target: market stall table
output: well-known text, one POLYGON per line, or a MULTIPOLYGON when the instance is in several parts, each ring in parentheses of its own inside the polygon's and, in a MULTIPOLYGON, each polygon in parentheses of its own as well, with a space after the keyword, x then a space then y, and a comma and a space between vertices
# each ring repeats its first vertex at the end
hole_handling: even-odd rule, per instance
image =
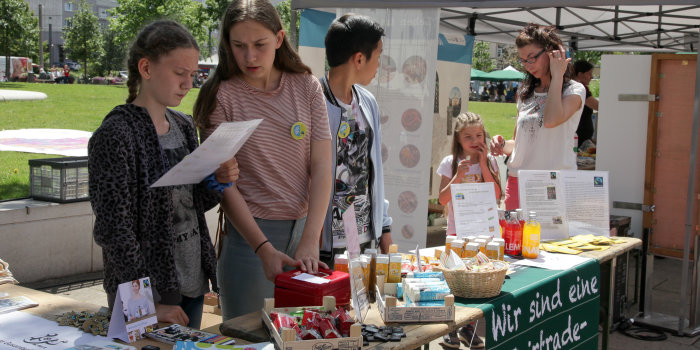
MULTIPOLYGON (((373 342, 363 349, 414 349, 423 345, 427 347, 428 343, 475 320, 484 318, 484 313, 481 309, 474 307, 459 306, 465 299, 457 298, 456 304, 455 321, 443 323, 401 324, 407 336, 398 343, 392 342, 387 343, 373 342)), ((221 334, 254 342, 269 341, 269 336, 262 325, 260 310, 223 322, 219 329, 221 334)), ((596 259, 603 269, 610 271, 610 280, 614 282, 615 276, 615 258, 641 245, 641 240, 629 237, 615 237, 625 242, 614 245, 604 251, 584 252, 580 256, 596 259)), ((605 315, 602 329, 609 329, 610 313, 612 306, 611 291, 601 290, 600 294, 605 315)), ((373 305, 370 310, 365 323, 383 325, 377 308, 373 305)), ((608 331, 603 333, 603 349, 607 349, 608 341, 608 331)), ((615 283, 610 283, 606 286, 614 286, 615 283)), ((261 299, 260 304, 261 310, 263 301, 261 299)))
MULTIPOLYGON (((86 311, 90 313, 97 313, 101 308, 101 306, 89 303, 82 302, 66 297, 52 294, 8 283, 0 285, 0 293, 7 293, 9 297, 20 296, 26 296, 40 305, 25 309, 20 311, 52 321, 56 321, 59 316, 70 311, 77 312, 86 311)), ((139 349, 146 345, 153 345, 164 349, 172 346, 149 338, 145 338, 129 345, 139 349)), ((202 330, 210 333, 219 333, 219 326, 217 325, 202 330)), ((236 339, 237 344, 249 344, 250 342, 243 340, 236 339)), ((159 327, 165 327, 169 323, 159 323, 159 327)), ((123 343, 117 340, 116 342, 123 343)))

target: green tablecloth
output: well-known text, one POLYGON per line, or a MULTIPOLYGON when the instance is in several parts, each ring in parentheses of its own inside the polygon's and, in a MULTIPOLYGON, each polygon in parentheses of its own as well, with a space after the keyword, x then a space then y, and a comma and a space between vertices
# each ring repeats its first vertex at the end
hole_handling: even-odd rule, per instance
POLYGON ((507 277, 499 296, 486 299, 474 299, 456 298, 456 305, 481 308, 486 319, 486 344, 488 349, 514 349, 547 350, 570 349, 597 349, 600 302, 600 266, 597 260, 592 259, 569 270, 558 271, 529 267, 512 267, 516 271, 507 277))

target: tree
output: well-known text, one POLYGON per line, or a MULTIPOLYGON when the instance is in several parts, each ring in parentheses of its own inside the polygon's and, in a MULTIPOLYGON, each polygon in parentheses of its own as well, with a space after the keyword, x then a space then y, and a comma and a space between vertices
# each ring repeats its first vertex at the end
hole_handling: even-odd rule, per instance
POLYGON ((115 40, 116 34, 114 31, 109 28, 103 28, 102 33, 104 44, 104 54, 100 60, 96 64, 95 70, 98 75, 104 76, 113 71, 124 70, 127 51, 127 47, 124 45, 117 44, 115 40))
MULTIPOLYGON (((209 14, 201 3, 189 0, 117 0, 119 6, 109 11, 113 16, 110 20, 110 27, 115 33, 115 43, 127 46, 136 36, 143 26, 158 19, 169 19, 177 21, 190 31, 199 44, 207 42, 209 32, 208 29, 212 26, 209 14)), ((208 56, 208 47, 202 46, 200 55, 208 56)))
POLYGON ((488 42, 481 41, 477 41, 474 46, 473 55, 472 66, 476 69, 481 70, 485 72, 489 72, 493 70, 495 66, 490 54, 490 46, 488 42))
POLYGON ((503 45, 501 48, 501 56, 497 60, 497 69, 504 69, 511 66, 524 72, 524 69, 520 63, 519 56, 517 49, 514 45, 503 45))
POLYGON ((572 63, 579 60, 585 60, 594 65, 594 66, 598 66, 600 64, 600 60, 603 53, 604 52, 596 51, 576 51, 573 56, 572 63))
POLYGON ((22 0, 2 0, 0 7, 0 46, 1 54, 6 55, 6 68, 5 66, 6 77, 9 77, 10 71, 10 56, 19 56, 36 57, 39 40, 38 18, 34 16, 27 2, 22 0))
POLYGON ((84 77, 87 78, 88 62, 95 62, 104 54, 102 34, 99 27, 98 17, 93 12, 86 0, 80 0, 77 10, 72 19, 70 26, 64 27, 63 31, 64 41, 64 46, 70 53, 71 58, 79 62, 82 61, 84 66, 84 77))
MULTIPOLYGON (((288 36, 291 32, 291 29, 290 25, 292 20, 291 15, 292 11, 291 6, 291 0, 284 0, 277 4, 275 7, 281 19, 283 27, 288 36)), ((294 44, 292 45, 298 46, 298 42, 300 21, 300 16, 297 15, 296 17, 295 30, 295 34, 296 34, 294 38, 290 37, 288 39, 294 44)))

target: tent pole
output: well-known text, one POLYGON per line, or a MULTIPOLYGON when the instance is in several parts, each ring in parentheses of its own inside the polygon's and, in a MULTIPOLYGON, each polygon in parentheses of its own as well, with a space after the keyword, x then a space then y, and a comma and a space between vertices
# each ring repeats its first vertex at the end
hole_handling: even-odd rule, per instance
MULTIPOLYGON (((682 334, 684 330, 684 316, 687 299, 689 258, 691 238, 695 236, 693 232, 693 206, 695 194, 695 173, 697 161, 698 133, 700 130, 700 60, 696 60, 695 94, 693 112, 692 135, 690 148, 689 173, 686 208, 686 221, 685 225, 686 231, 685 242, 683 254, 682 277, 680 294, 681 298, 680 303, 678 333, 682 334)), ((693 286, 694 293, 691 297, 691 310, 694 311, 697 288, 693 286)), ((697 334, 700 330, 687 329, 686 334, 692 333, 697 334)), ((694 244, 694 251, 696 258, 698 254, 698 246, 694 244)), ((691 320, 695 320, 695 315, 688 315, 691 320)), ((698 264, 697 259, 693 262, 695 267, 698 264)), ((693 238, 693 242, 698 241, 693 238)))

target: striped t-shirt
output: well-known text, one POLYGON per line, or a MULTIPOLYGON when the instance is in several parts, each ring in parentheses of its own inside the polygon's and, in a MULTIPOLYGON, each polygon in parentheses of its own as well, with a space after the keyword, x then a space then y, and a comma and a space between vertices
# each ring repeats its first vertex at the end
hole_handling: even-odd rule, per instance
POLYGON ((320 83, 315 77, 309 74, 282 73, 281 80, 278 88, 272 91, 263 91, 251 86, 237 76, 222 82, 217 93, 217 105, 210 118, 211 127, 201 130, 202 140, 206 139, 221 122, 264 119, 236 155, 240 172, 237 187, 246 201, 253 217, 274 220, 285 220, 298 219, 307 215, 309 200, 311 149, 311 142, 331 139, 326 107, 320 83), (291 132, 292 126, 298 122, 304 123, 308 133, 300 141, 293 138, 291 132))

